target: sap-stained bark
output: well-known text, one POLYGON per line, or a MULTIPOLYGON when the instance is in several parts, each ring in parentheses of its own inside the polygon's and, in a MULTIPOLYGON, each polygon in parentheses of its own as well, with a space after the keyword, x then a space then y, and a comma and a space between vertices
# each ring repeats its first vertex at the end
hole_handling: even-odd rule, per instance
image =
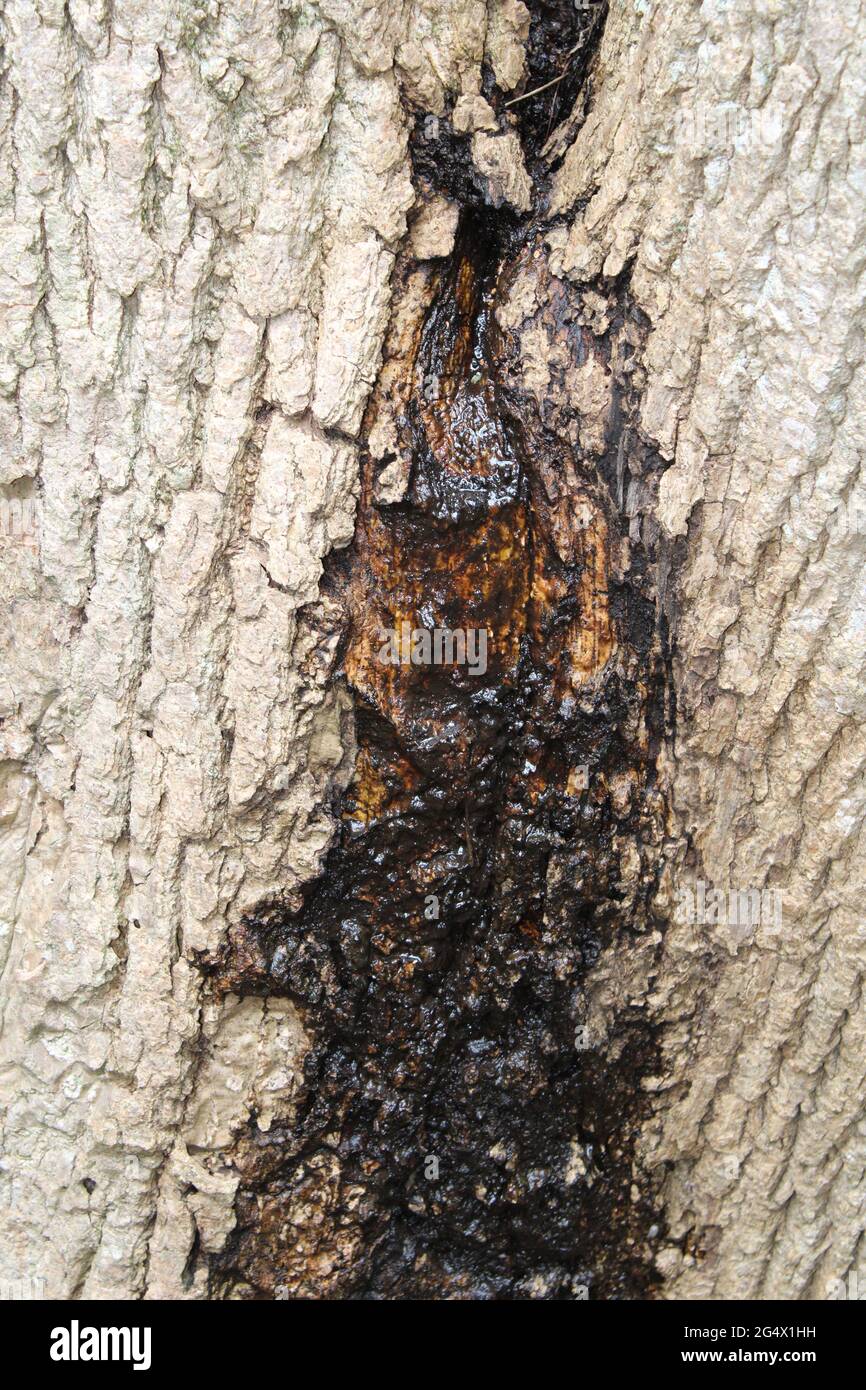
POLYGON ((474 211, 465 214, 451 262, 431 275, 426 296, 413 293, 411 264, 401 278, 419 318, 397 311, 388 351, 404 380, 385 371, 368 424, 399 401, 395 443, 413 462, 401 503, 376 504, 378 461, 365 450, 355 544, 331 575, 327 589, 346 606, 349 624, 343 670, 356 699, 358 755, 337 841, 299 912, 268 910, 235 929, 218 967, 221 988, 290 998, 313 1039, 297 1104, 286 1123, 252 1127, 238 1142, 238 1226, 214 1264, 214 1291, 309 1297, 523 1297, 640 1296, 652 1284, 651 1203, 634 1189, 633 1145, 644 1097, 638 1082, 655 1058, 646 1016, 629 1004, 607 1017, 604 1039, 586 1033, 583 983, 598 954, 613 941, 658 943, 652 907, 664 818, 652 767, 663 730, 664 672, 643 543, 627 544, 601 475, 569 436, 568 370, 539 402, 524 383, 528 336, 543 358, 577 370, 592 359, 623 407, 607 452, 627 470, 649 462, 628 424, 628 379, 618 371, 623 345, 641 338, 640 318, 614 294, 600 339, 586 326, 580 293, 549 277, 536 254, 535 303, 516 310, 512 289, 538 251, 532 231, 474 211), (485 663, 416 664, 384 636, 405 632, 484 632, 485 663))
MULTIPOLYGON (((342 873, 362 885, 382 800, 408 785, 383 730, 431 728, 414 668, 385 680, 364 646, 365 623, 425 597, 405 566, 414 552, 430 574, 447 528, 434 512, 450 400, 411 372, 434 298, 442 307, 459 207, 522 221, 525 237, 494 252, 496 419, 532 419, 532 439, 506 439, 526 481, 483 522, 509 546, 533 536, 528 569, 509 556, 500 606, 530 641, 535 671, 556 651, 551 682, 524 692, 507 659, 491 667, 493 698, 479 765, 459 748, 447 797, 473 789, 494 820, 532 730, 563 746, 562 760, 515 781, 519 816, 532 792, 566 820, 544 876, 553 922, 519 959, 536 1012, 490 1006, 515 1045, 501 1076, 528 1095, 563 1060, 563 1125, 536 1133, 545 1175, 563 1132, 589 1110, 610 1134, 626 1123, 622 1164, 599 1190, 581 1136, 546 1199, 508 1139, 481 1152, 494 1112, 467 1139, 480 1188, 513 1171, 517 1222, 547 1212, 540 1278, 458 1242, 454 1268, 434 1248, 414 1287, 562 1296, 575 1273, 556 1222, 576 1234, 596 1201, 616 1219, 619 1265, 584 1243, 600 1289, 646 1287, 644 1232, 655 1182, 664 1178, 663 1289, 670 1295, 817 1297, 859 1260, 864 1216, 863 1057, 863 414, 863 18, 855 1, 611 5, 589 80, 566 56, 595 16, 512 0, 423 0, 411 6, 230 0, 211 10, 119 0, 111 9, 9 0, 0 113, 1 501, 38 499, 39 546, 5 525, 0 542, 3 659, 0 677, 0 922, 4 955, 3 1278, 44 1275, 49 1296, 205 1296, 208 1261, 226 1286, 341 1288, 357 1262, 360 1288, 385 1290, 410 1267, 385 1237, 461 1218, 479 1198, 457 1164, 434 1213, 423 1177, 418 1095, 400 1038, 417 1004, 415 969, 395 980, 407 940, 437 956, 437 933, 421 943, 400 855, 379 928, 385 969, 365 1008, 395 1012, 395 1036, 380 1052, 374 1099, 407 1095, 408 1145, 377 1172, 373 1118, 352 1110, 357 982, 368 968, 347 935, 343 976, 317 957, 336 918, 341 880, 315 886, 352 773, 367 810, 342 873), (772 886, 783 894, 784 932, 733 947, 713 928, 653 927, 681 884, 699 877, 723 887, 772 886), (261 997, 203 993, 203 965, 256 909, 266 930, 312 952, 308 988, 274 989, 273 962, 248 931, 249 959, 233 958, 239 988, 257 974, 261 997), (569 801, 571 716, 545 703, 557 681, 583 690, 623 690, 600 739, 606 781, 569 801), (674 811, 664 844, 652 771, 672 615, 676 736, 659 769, 674 811), (705 113, 726 105, 771 116, 772 138, 715 138, 705 113), (575 984, 593 1049, 565 1057, 562 982, 575 984), (661 1046, 620 1063, 621 1021, 630 1009, 661 1046), (357 498, 362 522, 342 580, 319 592, 328 552, 352 539, 357 498), (313 1138, 308 1173, 262 1169, 302 1133, 313 1138), (524 700, 527 723, 493 772, 483 762, 524 700), (588 938, 594 949, 577 963, 573 915, 605 901, 588 938), (362 1141, 360 1158, 334 1128, 343 1095, 362 1141), (288 1195, 300 1220, 293 1264, 280 1233, 288 1195), (257 1231, 248 1214, 256 1181, 273 1201, 257 1231), (332 676, 353 663, 361 717, 332 676), (508 109, 504 104, 566 68, 561 83, 508 109), (575 893, 573 856, 585 842, 586 898, 575 893), (417 439, 429 440, 429 470, 409 477, 417 439), (523 1060, 533 1019, 553 1040, 523 1060), (636 1149, 638 1067, 648 1111, 636 1149), (425 516, 426 550, 411 538, 411 509, 425 516), (637 1201, 625 1212, 622 1185, 633 1164, 637 1201), (316 1114, 309 1077, 326 1076, 316 1114), (414 400, 413 439, 399 421, 414 400)), ((475 900, 502 923, 496 964, 479 963, 479 991, 503 987, 534 869, 509 901, 502 872, 475 900)), ((465 1054, 441 1113, 452 1129, 491 1056, 464 1027, 465 1054)), ((465 572, 442 566, 435 601, 464 603, 485 565, 467 552, 465 572)), ((477 852, 470 811, 444 856, 477 852)), ((465 722, 466 683, 450 672, 441 685, 465 722)), ((347 854, 353 792, 330 853, 347 854)), ((468 926, 460 982, 483 943, 468 926)), ((444 780, 427 766, 420 801, 444 780)))

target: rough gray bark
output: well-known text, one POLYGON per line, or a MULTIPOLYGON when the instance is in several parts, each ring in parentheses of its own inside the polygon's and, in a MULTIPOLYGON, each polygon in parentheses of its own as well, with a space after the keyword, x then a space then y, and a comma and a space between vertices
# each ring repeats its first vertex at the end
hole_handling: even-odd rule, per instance
POLYGON ((595 107, 566 158, 558 183, 559 207, 591 193, 560 254, 571 273, 614 273, 634 255, 633 289, 652 321, 641 426, 673 462, 661 485, 660 520, 670 535, 686 535, 675 674, 680 715, 670 769, 677 832, 691 853, 671 866, 672 887, 701 878, 722 889, 773 886, 781 896, 782 930, 735 943, 724 932, 672 922, 650 998, 663 1025, 665 1066, 658 1080, 658 1117, 649 1141, 651 1161, 671 1165, 665 1182, 666 1220, 687 1253, 673 1247, 662 1257, 670 1297, 818 1298, 861 1259, 864 1203, 863 1066, 863 562, 864 558, 862 198, 857 190, 864 166, 863 13, 845 3, 832 6, 683 7, 657 26, 635 11, 614 11, 603 44, 595 107), (725 103, 766 108, 766 123, 735 142, 707 134, 708 119, 689 140, 674 139, 683 107, 702 116, 725 103))
MULTIPOLYGON (((2 102, 2 496, 38 506, 38 545, 11 522, 0 548, 3 613, 0 920, 3 928, 3 1278, 43 1277, 50 1297, 204 1297, 206 1268, 190 1251, 219 1252, 232 1226, 236 1174, 225 1158, 234 1131, 254 1109, 262 1126, 291 1103, 307 1039, 285 1000, 214 1000, 196 964, 245 912, 312 879, 332 835, 331 797, 350 776, 354 743, 348 701, 325 679, 340 622, 318 598, 323 558, 353 537, 360 421, 381 362, 395 256, 411 234, 419 258, 449 250, 454 209, 416 203, 407 151, 411 108, 465 129, 490 199, 522 206, 529 194, 519 147, 479 95, 484 54, 504 91, 521 82, 529 17, 519 0, 295 5, 239 0, 212 8, 43 3, 9 0, 2 102)), ((676 616, 677 735, 663 767, 672 808, 662 899, 671 912, 664 940, 618 941, 595 970, 591 1019, 599 1037, 612 1010, 633 999, 654 1011, 664 1049, 640 1181, 661 1183, 665 1220, 658 1259, 666 1296, 818 1298, 861 1258, 866 1142, 862 1129, 863 643, 862 314, 864 19, 854 2, 667 6, 613 0, 591 80, 591 99, 553 133, 553 209, 563 220, 546 238, 551 270, 585 287, 609 283, 624 271, 652 327, 640 369, 641 433, 668 460, 657 515, 675 557, 667 600, 676 616), (776 888, 783 904, 783 931, 741 939, 676 920, 676 891, 701 879, 721 889, 776 888), (763 111, 735 133, 716 114, 763 111)), ((590 372, 573 386, 590 442, 605 421, 611 385, 590 372)))

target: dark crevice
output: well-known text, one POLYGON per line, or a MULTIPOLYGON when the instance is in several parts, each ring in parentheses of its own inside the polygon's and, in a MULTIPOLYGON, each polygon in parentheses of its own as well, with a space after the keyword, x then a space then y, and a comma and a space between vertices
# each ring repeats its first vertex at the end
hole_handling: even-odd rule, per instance
POLYGON ((531 0, 528 6, 531 16, 524 77, 509 99, 517 116, 523 145, 530 155, 539 154, 555 128, 572 110, 585 82, 589 66, 600 39, 607 13, 607 0, 589 0, 583 9, 572 0, 531 0))

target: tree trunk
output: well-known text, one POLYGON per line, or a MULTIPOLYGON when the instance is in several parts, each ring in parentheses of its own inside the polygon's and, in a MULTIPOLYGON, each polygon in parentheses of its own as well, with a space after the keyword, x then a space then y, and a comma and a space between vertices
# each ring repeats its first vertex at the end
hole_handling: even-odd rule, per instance
POLYGON ((2 1279, 59 1298, 438 1297, 825 1298, 857 1263, 864 1219, 862 900, 864 889, 862 338, 864 19, 853 0, 710 3, 386 0, 233 0, 220 7, 7 1, 2 109, 2 630, 0 806, 4 1120, 2 1279))

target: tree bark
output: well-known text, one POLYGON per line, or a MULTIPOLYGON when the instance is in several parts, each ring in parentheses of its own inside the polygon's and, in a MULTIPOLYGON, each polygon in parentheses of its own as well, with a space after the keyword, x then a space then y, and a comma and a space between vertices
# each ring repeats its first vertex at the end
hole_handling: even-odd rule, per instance
MULTIPOLYGON (((424 543, 409 564, 406 538, 386 529, 415 505, 434 517, 444 476, 485 478, 490 469, 452 463, 471 450, 483 426, 490 460, 516 460, 481 562, 451 554, 447 569, 483 596, 495 550, 507 578, 502 689, 516 690, 520 642, 553 694, 522 720, 541 748, 563 747, 576 728, 561 711, 609 712, 587 757, 552 767, 538 795, 558 797, 576 818, 485 910, 514 936, 486 985, 509 1019, 519 932, 542 922, 538 959, 573 986, 569 1026, 580 1028, 569 1175, 554 1183, 574 1257, 514 1270, 424 1265, 432 1296, 826 1298, 858 1266, 863 1216, 863 18, 853 0, 683 4, 611 0, 608 10, 518 0, 232 0, 208 9, 8 0, 2 108, 0 923, 3 950, 3 1201, 7 1234, 0 1249, 3 1279, 41 1279, 50 1298, 346 1296, 362 1267, 388 1294, 388 1231, 395 1199, 367 1173, 362 1197, 348 1139, 331 1136, 350 1082, 325 1085, 351 1032, 354 1060, 381 1037, 357 1032, 322 904, 345 874, 350 820, 371 823, 401 780, 365 724, 364 707, 397 731, 404 751, 420 728, 416 696, 372 656, 384 592, 421 611, 428 586, 424 543), (315 1165, 285 1181, 286 1154, 312 1133, 310 1067, 330 1100, 316 1134, 315 1165), (285 942, 323 944, 312 986, 278 973, 285 942), (592 1173, 591 1134, 610 1135, 608 1177, 592 1173), (736 916, 729 895, 763 893, 759 911, 736 916), (471 447, 453 402, 473 398, 471 447), (580 1213, 610 1222, 607 1250, 580 1213), (290 1219, 294 1255, 273 1230, 290 1219)), ((558 1006, 539 1007, 539 1049, 564 1087, 558 1006)), ((530 1159, 517 1157, 512 1210, 532 1215, 530 1159)), ((437 847, 478 865, 470 806, 453 843, 437 847)), ((372 902, 388 895, 372 869, 357 870, 372 902)), ((389 885, 410 860, 397 842, 389 885)))

